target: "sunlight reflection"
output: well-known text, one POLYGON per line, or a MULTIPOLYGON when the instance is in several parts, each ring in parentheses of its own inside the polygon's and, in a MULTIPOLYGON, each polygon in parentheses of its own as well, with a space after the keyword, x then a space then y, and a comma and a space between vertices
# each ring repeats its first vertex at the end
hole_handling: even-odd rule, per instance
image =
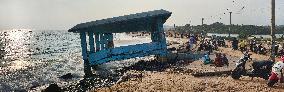
POLYGON ((30 43, 28 39, 32 37, 31 36, 29 32, 31 30, 26 29, 22 29, 18 30, 19 29, 12 29, 14 30, 7 31, 7 35, 5 37, 6 41, 5 42, 5 49, 6 55, 4 57, 8 62, 5 63, 11 63, 11 68, 14 69, 20 69, 24 67, 29 66, 30 63, 24 60, 28 53, 31 53, 27 51, 29 48, 24 44, 28 44, 30 43))
POLYGON ((15 60, 17 61, 12 61, 12 64, 8 67, 10 67, 10 69, 16 70, 20 69, 24 69, 28 67, 26 66, 33 66, 32 63, 31 63, 27 61, 19 60, 15 60))

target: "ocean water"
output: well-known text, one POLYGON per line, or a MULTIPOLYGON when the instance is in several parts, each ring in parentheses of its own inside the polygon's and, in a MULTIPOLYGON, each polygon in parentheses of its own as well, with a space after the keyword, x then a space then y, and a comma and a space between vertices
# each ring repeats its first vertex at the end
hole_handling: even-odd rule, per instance
MULTIPOLYGON (((213 36, 214 35, 224 37, 228 37, 229 35, 230 34, 225 34, 211 33, 207 33, 207 36, 213 36)), ((260 37, 265 38, 271 38, 271 35, 250 35, 257 38, 262 38, 260 37)), ((281 38, 283 36, 284 38, 284 34, 275 34, 276 38, 281 38)), ((237 37, 240 35, 238 34, 232 34, 229 36, 233 37, 237 37)))
MULTIPOLYGON (((207 33, 207 36, 211 36, 215 35, 215 36, 228 37, 230 35, 228 34, 224 34, 212 33, 207 33)), ((240 35, 238 34, 230 34, 231 37, 238 37, 240 35)))
MULTIPOLYGON (((56 83, 60 86, 65 87, 74 84, 83 79, 84 74, 83 69, 83 64, 81 55, 81 51, 79 34, 67 32, 66 30, 7 30, 3 31, 0 31, 0 88, 0 92, 13 91, 39 91, 43 89, 49 85, 49 84, 56 83), (75 77, 70 80, 63 80, 58 77, 68 73, 71 73, 75 77)), ((137 44, 150 42, 151 41, 149 37, 136 37, 130 36, 124 33, 115 34, 114 39, 115 47, 137 44)), ((136 59, 135 60, 125 61, 116 61, 101 65, 100 67, 106 70, 116 69, 120 67, 124 67, 131 64, 135 63, 136 59)))

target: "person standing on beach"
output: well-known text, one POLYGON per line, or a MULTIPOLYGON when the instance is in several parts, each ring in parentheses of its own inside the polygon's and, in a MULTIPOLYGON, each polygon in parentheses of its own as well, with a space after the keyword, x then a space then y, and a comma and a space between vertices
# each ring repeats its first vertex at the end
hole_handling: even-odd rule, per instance
POLYGON ((237 50, 238 48, 238 42, 237 38, 233 38, 232 45, 233 50, 237 50))
POLYGON ((192 35, 189 39, 189 46, 190 50, 193 49, 194 45, 195 43, 196 45, 196 40, 194 36, 192 35))
POLYGON ((210 41, 207 41, 207 52, 208 50, 210 54, 211 53, 213 52, 213 47, 212 40, 208 40, 210 41))
POLYGON ((254 39, 250 41, 250 48, 251 52, 255 52, 255 49, 254 49, 256 45, 256 39, 255 41, 254 39))
POLYGON ((274 50, 275 55, 278 55, 278 52, 279 46, 280 45, 276 44, 275 43, 274 50))
POLYGON ((264 54, 265 53, 265 49, 262 45, 261 42, 258 46, 258 54, 264 54))
POLYGON ((245 39, 244 41, 243 39, 239 45, 241 52, 245 51, 246 49, 246 44, 245 39))
POLYGON ((198 35, 194 35, 195 41, 199 41, 198 35))

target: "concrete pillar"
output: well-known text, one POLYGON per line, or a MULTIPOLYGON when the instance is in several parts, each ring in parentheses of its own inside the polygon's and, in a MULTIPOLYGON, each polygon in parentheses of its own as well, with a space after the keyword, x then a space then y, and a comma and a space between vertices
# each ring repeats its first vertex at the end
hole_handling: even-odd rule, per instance
POLYGON ((81 32, 80 35, 81 42, 82 54, 84 60, 88 59, 87 54, 87 46, 86 37, 86 33, 85 32, 81 32))
POLYGON ((157 22, 156 26, 156 30, 158 34, 157 33, 158 40, 161 44, 161 45, 164 50, 164 54, 162 55, 166 55, 167 51, 166 39, 163 27, 163 24, 161 19, 158 19, 157 22))
POLYGON ((92 75, 90 64, 88 59, 87 46, 86 37, 86 33, 85 32, 81 32, 80 34, 81 44, 82 50, 82 54, 84 62, 84 69, 85 77, 88 77, 92 75))

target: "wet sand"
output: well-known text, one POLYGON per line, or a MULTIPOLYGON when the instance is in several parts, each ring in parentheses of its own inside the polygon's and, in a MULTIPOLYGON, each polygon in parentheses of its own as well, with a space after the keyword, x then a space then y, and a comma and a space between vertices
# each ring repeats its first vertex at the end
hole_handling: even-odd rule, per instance
MULTIPOLYGON (((271 88, 266 86, 266 80, 259 78, 254 78, 252 81, 250 77, 242 76, 240 80, 236 80, 232 79, 229 75, 225 75, 200 77, 196 77, 192 76, 192 73, 200 72, 217 71, 224 71, 231 70, 235 68, 235 62, 232 62, 238 60, 242 55, 240 51, 232 51, 231 48, 219 48, 220 50, 216 52, 225 53, 229 60, 229 67, 223 66, 225 67, 216 67, 209 65, 205 65, 199 60, 193 61, 195 62, 189 61, 178 61, 165 69, 160 71, 151 71, 131 70, 127 71, 128 77, 124 82, 117 83, 110 87, 107 87, 95 89, 93 91, 103 92, 120 91, 124 92, 139 91, 160 91, 165 92, 172 91, 170 92, 183 91, 191 92, 194 91, 210 91, 208 92, 217 91, 223 91, 251 92, 261 91, 268 92, 284 92, 284 85, 279 83, 274 86, 276 87, 271 88), (142 76, 136 76, 140 74, 142 76)), ((254 59, 251 61, 260 60, 268 60, 269 56, 253 54, 251 57, 254 59)), ((173 41, 181 41, 185 42, 188 40, 184 39, 174 38, 169 38, 173 41)), ((252 62, 246 63, 249 69, 252 62)), ((214 56, 212 55, 209 57, 214 58, 214 56)))

